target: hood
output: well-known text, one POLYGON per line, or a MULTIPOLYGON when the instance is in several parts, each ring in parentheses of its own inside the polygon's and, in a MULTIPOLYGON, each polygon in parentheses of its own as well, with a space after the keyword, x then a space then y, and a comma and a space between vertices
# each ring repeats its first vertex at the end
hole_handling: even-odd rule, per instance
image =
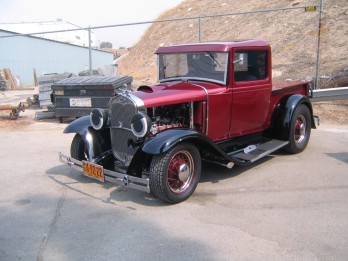
POLYGON ((172 104, 182 103, 194 101, 207 100, 207 95, 205 91, 202 87, 207 88, 206 84, 200 82, 174 81, 176 82, 171 82, 163 83, 158 85, 144 86, 140 86, 135 92, 131 93, 144 101, 145 107, 151 107, 167 105, 172 104))

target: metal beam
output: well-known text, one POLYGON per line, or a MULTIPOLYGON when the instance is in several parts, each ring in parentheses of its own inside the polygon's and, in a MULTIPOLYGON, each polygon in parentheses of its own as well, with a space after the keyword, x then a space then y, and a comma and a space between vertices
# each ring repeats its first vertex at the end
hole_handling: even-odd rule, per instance
POLYGON ((348 87, 339 87, 339 88, 319 89, 313 90, 313 95, 311 99, 312 102, 326 101, 339 100, 343 100, 348 99, 348 87))

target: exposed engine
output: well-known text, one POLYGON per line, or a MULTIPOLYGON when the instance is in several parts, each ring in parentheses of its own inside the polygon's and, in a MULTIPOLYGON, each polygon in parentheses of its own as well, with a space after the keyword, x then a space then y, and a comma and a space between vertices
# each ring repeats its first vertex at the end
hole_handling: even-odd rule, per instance
POLYGON ((178 104, 161 106, 148 109, 147 114, 151 118, 152 122, 152 127, 151 125, 150 133, 154 135, 159 132, 171 128, 175 128, 190 127, 190 103, 184 103, 182 104, 178 104))

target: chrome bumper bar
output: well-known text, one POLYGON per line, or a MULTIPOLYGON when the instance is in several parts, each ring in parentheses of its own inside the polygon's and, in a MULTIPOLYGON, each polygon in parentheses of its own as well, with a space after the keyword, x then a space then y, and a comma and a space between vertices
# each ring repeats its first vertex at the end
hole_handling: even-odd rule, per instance
MULTIPOLYGON (((121 186, 134 189, 143 191, 149 193, 150 193, 149 179, 147 178, 140 178, 121 173, 105 169, 103 171, 104 173, 105 181, 111 182, 121 186)), ((70 167, 78 170, 83 171, 82 162, 83 161, 80 161, 65 155, 60 152, 59 153, 59 161, 66 164, 70 167)))

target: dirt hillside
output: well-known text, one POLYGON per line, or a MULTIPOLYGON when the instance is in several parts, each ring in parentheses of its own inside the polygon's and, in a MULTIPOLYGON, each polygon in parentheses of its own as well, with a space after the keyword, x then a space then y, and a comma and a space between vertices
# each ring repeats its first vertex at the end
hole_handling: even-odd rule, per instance
MULTIPOLYGON (((212 1, 204 0, 184 0, 181 4, 161 15, 157 20, 162 20, 174 18, 193 17, 202 16, 201 25, 201 41, 227 41, 237 39, 245 39, 258 38, 268 40, 272 46, 273 58, 273 73, 276 78, 285 79, 304 79, 315 75, 317 40, 318 16, 319 12, 306 12, 302 9, 298 10, 229 16, 214 18, 204 18, 205 15, 224 14, 255 10, 311 5, 320 3, 319 1, 307 0, 294 1, 286 0, 271 0, 267 1, 251 0, 247 1, 219 0, 212 1)), ((148 29, 141 39, 130 51, 128 55, 119 61, 119 73, 125 75, 133 75, 135 86, 147 83, 156 83, 157 76, 156 67, 156 57, 154 53, 157 47, 190 42, 198 42, 198 19, 193 19, 187 21, 155 23, 148 29)), ((348 9, 347 0, 331 0, 325 1, 322 23, 322 28, 320 76, 328 75, 332 76, 345 70, 348 75, 347 43, 348 37, 348 9)))

